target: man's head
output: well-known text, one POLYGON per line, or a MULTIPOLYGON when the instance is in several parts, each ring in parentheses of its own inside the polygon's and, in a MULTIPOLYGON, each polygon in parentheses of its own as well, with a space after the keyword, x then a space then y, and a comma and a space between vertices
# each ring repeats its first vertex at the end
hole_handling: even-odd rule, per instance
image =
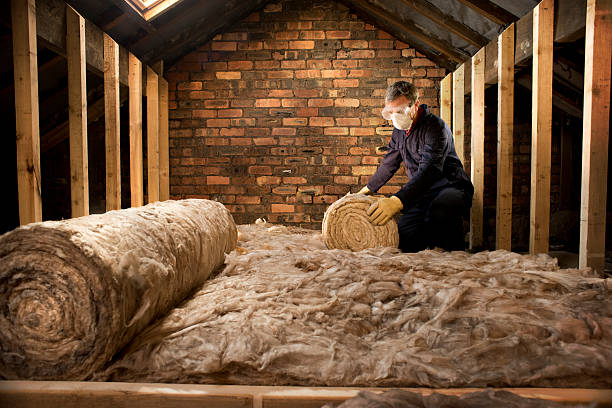
POLYGON ((419 104, 419 94, 417 88, 412 84, 406 81, 397 81, 387 88, 385 100, 385 106, 382 112, 383 118, 393 121, 394 127, 401 129, 408 129, 415 118, 419 104))

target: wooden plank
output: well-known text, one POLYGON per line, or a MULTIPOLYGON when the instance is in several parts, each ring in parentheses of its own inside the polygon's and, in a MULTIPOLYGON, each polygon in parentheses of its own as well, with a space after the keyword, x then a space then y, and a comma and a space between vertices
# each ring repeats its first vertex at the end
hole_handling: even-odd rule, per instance
POLYGON ((471 180, 474 186, 474 193, 471 211, 470 224, 470 249, 480 249, 483 244, 483 218, 484 168, 484 99, 485 79, 484 75, 485 63, 485 49, 481 48, 472 58, 471 81, 472 85, 471 108, 471 180))
POLYGON ((105 140, 106 162, 106 211, 121 209, 121 186, 120 145, 120 100, 119 77, 119 48, 117 43, 109 36, 104 33, 104 83, 105 121, 105 140))
POLYGON ((16 126, 17 161, 19 216, 21 225, 42 220, 41 178, 40 167, 40 149, 37 60, 36 11, 35 0, 11 0, 11 8, 13 51, 15 102, 16 126))
POLYGON ((472 9, 483 16, 497 24, 504 26, 517 20, 518 18, 511 13, 494 3, 488 0, 457 0, 462 4, 472 9))
POLYGON ((452 73, 450 73, 441 81, 440 88, 440 116, 451 129, 452 127, 452 73))
POLYGON ((442 27, 456 35, 462 38, 469 43, 479 48, 485 46, 488 42, 487 38, 483 36, 469 27, 458 21, 452 16, 443 12, 432 4, 425 0, 399 0, 405 5, 423 15, 442 27))
POLYGON ((160 178, 159 171, 159 81, 158 76, 153 69, 147 66, 146 68, 147 78, 146 86, 147 108, 147 161, 148 187, 147 194, 149 203, 159 201, 159 182, 160 178))
POLYGON ((513 172, 513 145, 514 101, 514 24, 511 24, 498 38, 498 78, 497 149, 497 183, 496 228, 496 249, 511 250, 512 219, 512 194, 513 172))
MULTIPOLYGON (((54 407, 70 408, 84 406, 130 408, 150 407, 167 408, 179 406, 186 408, 207 406, 224 408, 267 407, 320 407, 326 403, 339 403, 353 397, 363 390, 379 393, 389 390, 389 388, 333 387, 259 386, 174 384, 87 382, 33 381, 0 381, 0 400, 7 406, 56 408, 54 407)), ((525 398, 538 398, 550 401, 572 404, 587 404, 596 402, 604 406, 612 404, 612 390, 598 389, 528 388, 497 388, 525 398)), ((426 396, 435 393, 458 396, 486 390, 482 388, 430 389, 426 388, 400 388, 426 396)))
POLYGON ((68 78, 69 129, 71 188, 71 203, 72 217, 79 217, 89 214, 88 156, 87 135, 87 97, 86 74, 85 29, 85 20, 67 4, 65 8, 66 16, 66 43, 68 78))
POLYGON ((531 160, 531 188, 530 211, 530 254, 547 253, 549 248, 550 198, 551 158, 552 94, 554 0, 544 0, 533 10, 533 74, 532 97, 532 137, 531 160))
POLYGON ((608 173, 608 149, 610 110, 611 55, 612 31, 612 0, 587 0, 585 48, 585 66, 582 169, 579 262, 579 267, 590 267, 599 272, 603 272, 605 265, 607 177, 608 173))
POLYGON ((461 64, 453 74, 453 90, 452 121, 455 149, 458 156, 462 163, 465 165, 464 149, 465 124, 464 126, 465 116, 464 84, 465 72, 465 64, 461 64))
POLYGON ((161 75, 159 78, 159 150, 160 186, 159 199, 162 201, 170 199, 170 179, 169 156, 169 132, 168 97, 168 83, 161 75))
POLYGON ((142 132, 142 63, 130 52, 129 57, 129 127, 130 153, 130 177, 131 199, 131 207, 143 206, 143 163, 142 132))

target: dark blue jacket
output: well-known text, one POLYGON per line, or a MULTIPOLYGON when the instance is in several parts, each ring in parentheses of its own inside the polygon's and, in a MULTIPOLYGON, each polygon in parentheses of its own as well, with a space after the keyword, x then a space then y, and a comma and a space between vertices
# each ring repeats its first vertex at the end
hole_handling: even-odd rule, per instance
POLYGON ((425 104, 419 106, 417 119, 409 131, 394 129, 388 146, 388 150, 376 172, 371 178, 366 186, 374 193, 391 178, 403 162, 410 180, 395 194, 402 202, 405 209, 413 206, 418 199, 429 190, 452 186, 464 191, 472 197, 474 189, 472 183, 464 171, 463 166, 456 153, 452 134, 449 128, 441 118, 431 113, 425 104))

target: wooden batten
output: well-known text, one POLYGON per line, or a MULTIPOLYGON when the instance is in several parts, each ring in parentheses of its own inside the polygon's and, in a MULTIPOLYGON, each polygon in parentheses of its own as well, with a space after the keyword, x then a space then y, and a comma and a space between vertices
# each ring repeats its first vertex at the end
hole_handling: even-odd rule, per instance
POLYGON ((512 218, 513 147, 514 99, 514 24, 510 24, 498 38, 498 58, 498 82, 497 147, 497 189, 496 222, 496 249, 511 250, 512 218))
POLYGON ((611 65, 612 22, 612 2, 608 0, 588 0, 586 18, 583 133, 581 200, 579 267, 591 267, 597 271, 602 272, 605 266, 606 212, 609 136, 611 65))
POLYGON ((160 180, 159 167, 160 156, 159 151, 159 81, 158 76, 154 70, 147 66, 146 69, 147 76, 146 85, 147 109, 147 161, 148 203, 159 201, 159 184, 160 180))
POLYGON ((474 186, 474 193, 471 211, 470 224, 470 248, 475 249, 482 248, 483 242, 484 172, 484 113, 485 105, 484 101, 485 79, 485 49, 481 48, 472 58, 471 81, 472 86, 471 107, 471 179, 474 186))
POLYGON ((544 0, 533 10, 533 48, 532 123, 531 174, 530 229, 530 254, 547 253, 549 248, 550 200, 551 154, 552 97, 553 57, 554 5, 554 0, 544 0))
POLYGON ((130 151, 130 173, 131 205, 133 207, 142 206, 144 202, 143 195, 143 158, 142 135, 142 64, 131 52, 129 55, 129 71, 128 75, 129 91, 129 129, 130 151))
POLYGON ((452 105, 452 126, 455 148, 457 154, 462 163, 465 165, 464 149, 465 121, 465 102, 464 98, 465 78, 465 64, 461 64, 455 71, 453 74, 453 89, 452 96, 453 100, 452 105))
POLYGON ((440 89, 440 115, 447 125, 452 129, 452 78, 453 74, 449 73, 441 82, 440 89))
POLYGON ((66 4, 66 45, 68 76, 69 127, 71 189, 71 201, 72 217, 79 217, 89 214, 88 156, 87 135, 87 97, 86 74, 85 27, 85 20, 71 7, 66 4))
POLYGON ((16 126, 17 164, 18 188, 19 218, 22 225, 34 222, 42 221, 41 176, 40 167, 40 145, 38 83, 37 49, 36 10, 35 0, 11 0, 11 9, 13 52, 16 126))
POLYGON ((168 95, 168 83, 161 75, 159 78, 159 200, 163 201, 170 199, 170 179, 169 156, 169 128, 168 95))
POLYGON ((106 211, 121 209, 121 177, 120 154, 120 100, 119 77, 119 45, 109 36, 104 33, 104 92, 105 114, 105 140, 106 162, 106 211))

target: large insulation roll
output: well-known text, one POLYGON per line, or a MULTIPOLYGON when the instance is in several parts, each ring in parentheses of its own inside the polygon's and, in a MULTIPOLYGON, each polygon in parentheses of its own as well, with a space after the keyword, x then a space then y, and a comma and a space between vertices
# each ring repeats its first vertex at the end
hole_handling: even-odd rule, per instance
POLYGON ((204 282, 224 261, 224 254, 235 248, 237 239, 236 226, 230 213, 222 204, 212 201, 192 199, 160 202, 141 207, 115 211, 62 221, 51 221, 27 225, 0 236, 0 376, 5 379, 68 380, 85 380, 153 320, 164 314, 204 282))
POLYGON ((329 249, 349 249, 353 251, 358 251, 369 248, 390 246, 397 247, 399 243, 398 225, 394 219, 389 220, 385 225, 376 226, 371 223, 367 214, 368 208, 379 199, 377 198, 360 194, 351 194, 336 201, 326 210, 322 225, 322 232, 325 243, 329 249))

